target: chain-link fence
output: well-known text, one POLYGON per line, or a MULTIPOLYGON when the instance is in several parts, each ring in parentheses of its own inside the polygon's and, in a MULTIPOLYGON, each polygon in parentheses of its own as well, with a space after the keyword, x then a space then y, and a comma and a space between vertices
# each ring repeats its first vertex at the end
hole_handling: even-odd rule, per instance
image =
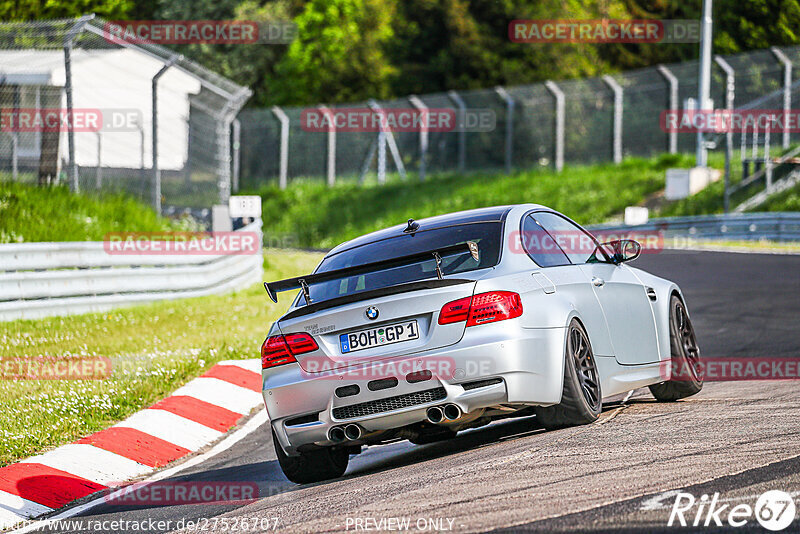
MULTIPOLYGON (((648 156, 665 152, 695 152, 696 134, 666 132, 660 122, 662 111, 684 109, 697 95, 698 61, 640 69, 603 77, 542 83, 508 88, 441 93, 377 103, 384 110, 412 109, 416 102, 432 109, 459 110, 459 102, 469 110, 491 110, 496 118, 492 131, 472 131, 464 125, 451 131, 393 132, 403 167, 412 172, 472 171, 534 168, 621 160, 625 156, 648 156)), ((239 116, 242 132, 241 186, 250 189, 273 183, 285 185, 295 178, 355 180, 380 170, 373 150, 379 134, 374 132, 338 132, 310 131, 302 126, 302 110, 319 109, 319 105, 306 108, 246 109, 239 116), (334 146, 333 178, 328 155, 330 146, 334 146)), ((728 79, 725 69, 728 65, 734 74, 734 107, 771 95, 779 104, 772 109, 784 108, 784 92, 791 94, 787 84, 800 78, 800 69, 787 66, 800 64, 800 47, 756 51, 730 56, 718 56, 712 68, 711 93, 714 108, 725 108, 728 79)), ((393 158, 388 156, 387 171, 393 172, 393 158)), ((366 102, 337 107, 366 107, 366 102)), ((733 142, 740 143, 741 136, 737 133, 733 142)))
POLYGON ((82 192, 103 191, 123 191, 166 212, 188 207, 207 208, 216 203, 226 202, 238 177, 233 175, 238 169, 233 165, 231 131, 236 115, 250 95, 250 91, 161 46, 114 35, 105 21, 91 15, 76 19, 0 24, 0 176, 33 183, 65 183, 82 192))

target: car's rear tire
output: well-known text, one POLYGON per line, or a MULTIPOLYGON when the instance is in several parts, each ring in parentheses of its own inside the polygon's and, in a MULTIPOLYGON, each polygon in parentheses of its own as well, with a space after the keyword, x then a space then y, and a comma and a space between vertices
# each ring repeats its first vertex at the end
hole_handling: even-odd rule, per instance
POLYGON ((301 452, 298 456, 286 456, 277 439, 273 429, 272 434, 274 446, 279 465, 285 476, 292 482, 300 484, 316 482, 340 477, 345 473, 349 460, 349 450, 345 448, 326 447, 317 450, 301 452))
POLYGON ((699 371, 700 353, 692 324, 685 306, 677 295, 673 295, 670 300, 670 313, 669 317, 672 372, 679 376, 670 380, 649 386, 650 391, 658 401, 671 402, 696 394, 702 389, 703 381, 699 371))
POLYGON ((591 423, 598 419, 602 406, 602 397, 599 376, 588 335, 579 321, 574 318, 568 327, 566 344, 562 399, 559 404, 546 407, 538 407, 534 409, 538 420, 545 428, 552 429, 591 423))

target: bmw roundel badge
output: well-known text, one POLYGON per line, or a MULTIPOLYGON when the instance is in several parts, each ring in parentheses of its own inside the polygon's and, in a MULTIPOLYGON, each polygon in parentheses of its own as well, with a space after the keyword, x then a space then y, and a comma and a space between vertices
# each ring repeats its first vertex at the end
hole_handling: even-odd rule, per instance
POLYGON ((373 306, 371 306, 366 309, 365 314, 368 319, 373 320, 377 319, 379 315, 379 311, 377 307, 373 306))

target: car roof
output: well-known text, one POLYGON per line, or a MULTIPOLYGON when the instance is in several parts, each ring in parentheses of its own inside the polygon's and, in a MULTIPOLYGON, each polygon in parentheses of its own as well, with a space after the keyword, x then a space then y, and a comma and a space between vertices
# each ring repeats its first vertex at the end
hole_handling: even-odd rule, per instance
MULTIPOLYGON (((415 220, 419 225, 419 230, 426 230, 464 224, 486 222, 503 221, 510 211, 520 205, 506 205, 474 209, 446 214, 415 220)), ((333 248, 327 256, 329 256, 364 245, 399 235, 407 226, 407 221, 400 224, 364 235, 343 243, 333 248)), ((533 204, 525 205, 534 208, 542 206, 533 204)))

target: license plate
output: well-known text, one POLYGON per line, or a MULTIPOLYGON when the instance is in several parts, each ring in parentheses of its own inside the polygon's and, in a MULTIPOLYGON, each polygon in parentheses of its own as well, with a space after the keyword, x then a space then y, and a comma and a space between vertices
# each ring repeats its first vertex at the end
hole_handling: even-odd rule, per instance
POLYGON ((348 353, 360 350, 412 340, 419 338, 419 333, 417 320, 407 322, 373 328, 340 335, 340 344, 342 353, 348 353))

